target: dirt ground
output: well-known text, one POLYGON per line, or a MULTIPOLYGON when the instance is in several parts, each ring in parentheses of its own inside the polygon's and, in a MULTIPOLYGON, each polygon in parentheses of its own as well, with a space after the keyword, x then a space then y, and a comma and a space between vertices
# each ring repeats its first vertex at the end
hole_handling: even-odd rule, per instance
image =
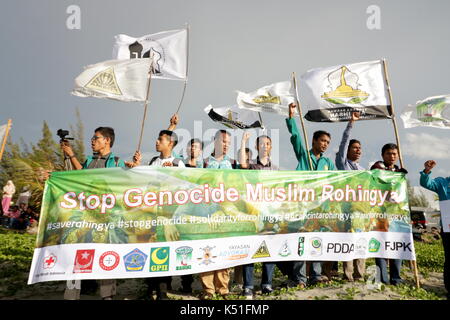
MULTIPOLYGON (((346 282, 337 277, 330 283, 318 285, 304 289, 282 289, 282 283, 286 280, 280 277, 274 278, 273 284, 276 291, 270 295, 261 295, 259 286, 260 280, 256 274, 255 279, 255 293, 254 300, 367 300, 405 300, 428 299, 425 295, 416 296, 399 292, 391 286, 375 287, 365 282, 346 282)), ((24 286, 12 295, 6 296, 0 296, 0 300, 62 300, 66 283, 62 282, 47 282, 24 286)), ((117 281, 117 294, 113 300, 139 300, 148 299, 144 279, 122 279, 117 281)), ((420 277, 421 287, 426 290, 425 294, 430 293, 434 299, 445 299, 445 291, 443 283, 443 275, 439 273, 430 273, 420 277)), ((198 278, 194 275, 193 294, 184 294, 177 291, 181 286, 180 277, 173 277, 172 288, 168 293, 169 299, 180 300, 198 300, 201 293, 201 285, 198 278)), ((240 295, 241 291, 232 280, 230 287, 233 299, 244 299, 240 295)), ((101 296, 97 293, 80 295, 82 300, 99 300, 101 296)), ((413 285, 414 281, 410 270, 405 270, 402 275, 409 285, 413 285)))

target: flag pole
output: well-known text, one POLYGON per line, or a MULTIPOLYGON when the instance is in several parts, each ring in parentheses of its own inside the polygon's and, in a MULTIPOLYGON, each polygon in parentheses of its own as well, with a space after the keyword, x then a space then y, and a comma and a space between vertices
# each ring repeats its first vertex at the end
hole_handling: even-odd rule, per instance
POLYGON ((12 120, 10 119, 8 119, 7 125, 4 138, 1 146, 0 153, 0 162, 1 160, 3 155, 7 140, 10 129, 12 124, 12 120))
POLYGON ((190 29, 189 24, 186 24, 187 35, 186 54, 186 76, 184 82, 183 90, 181 99, 178 107, 176 113, 178 113, 181 107, 182 103, 184 99, 187 83, 188 74, 189 56, 189 33, 190 29))
POLYGON ((403 158, 402 155, 400 145, 399 133, 398 132, 396 120, 395 116, 394 105, 391 91, 389 79, 387 68, 387 64, 386 59, 382 59, 383 63, 384 70, 386 83, 389 96, 390 106, 391 104, 392 116, 392 120, 398 148, 399 155, 399 159, 401 168, 404 168, 403 158))
MULTIPOLYGON (((394 106, 391 89, 389 79, 387 68, 387 64, 386 59, 382 59, 383 63, 385 77, 387 88, 388 91, 392 114, 392 120, 398 148, 399 158, 401 168, 404 168, 403 159, 401 151, 400 142, 397 126, 395 115, 394 106)), ((417 288, 420 288, 419 274, 418 272, 417 261, 415 260, 410 260, 410 268, 413 270, 417 288)))
POLYGON ((304 139, 305 140, 306 152, 308 157, 310 169, 311 171, 313 170, 313 166, 311 158, 310 153, 307 135, 305 128, 301 107, 298 95, 297 86, 297 84, 295 72, 292 73, 293 78, 293 82, 296 94, 296 102, 297 108, 299 115, 303 133, 304 139))
POLYGON ((144 126, 147 114, 147 108, 148 110, 150 92, 151 84, 151 80, 153 72, 153 54, 152 52, 150 59, 150 65, 148 75, 148 80, 146 96, 144 108, 144 113, 142 121, 140 135, 137 149, 139 152, 141 145, 144 128, 144 126))

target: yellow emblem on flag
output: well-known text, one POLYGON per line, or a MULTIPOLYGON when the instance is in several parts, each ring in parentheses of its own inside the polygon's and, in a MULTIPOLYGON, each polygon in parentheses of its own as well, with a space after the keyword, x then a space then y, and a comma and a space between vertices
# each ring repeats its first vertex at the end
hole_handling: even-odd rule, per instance
POLYGON ((263 95, 256 97, 253 101, 258 104, 265 103, 281 104, 281 102, 280 97, 276 96, 272 96, 269 92, 267 96, 263 95))
POLYGON ((98 73, 85 85, 85 88, 96 90, 117 95, 123 95, 117 83, 113 67, 111 67, 98 73))
POLYGON ((335 89, 329 92, 324 93, 321 97, 330 102, 338 104, 345 103, 352 103, 357 104, 365 100, 369 97, 368 93, 361 90, 357 89, 358 83, 358 76, 350 71, 346 66, 343 66, 339 69, 334 71, 328 75, 328 79, 332 87, 335 87, 335 89), (336 74, 340 71, 340 75, 336 74), (353 87, 347 84, 350 83, 353 87))

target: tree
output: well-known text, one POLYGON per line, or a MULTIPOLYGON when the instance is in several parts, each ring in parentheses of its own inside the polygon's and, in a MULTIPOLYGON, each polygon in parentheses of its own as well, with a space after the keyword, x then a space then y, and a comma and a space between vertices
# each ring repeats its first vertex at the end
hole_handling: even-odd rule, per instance
POLYGON ((78 107, 77 107, 75 111, 76 117, 76 122, 75 129, 71 124, 70 128, 73 133, 73 139, 74 137, 73 146, 73 150, 78 160, 82 163, 84 162, 86 158, 85 154, 84 141, 84 125, 83 125, 78 107))
MULTIPOLYGON (((20 144, 11 142, 11 135, 9 136, 3 157, 0 163, 0 183, 2 187, 8 180, 12 180, 16 188, 16 193, 12 199, 16 199, 24 186, 28 186, 32 194, 29 204, 35 206, 38 211, 41 205, 42 197, 45 184, 42 174, 42 170, 59 171, 64 170, 64 159, 59 145, 55 140, 46 121, 43 121, 42 133, 42 137, 35 145, 31 144, 31 149, 21 137, 20 144)), ((80 157, 79 159, 84 159, 83 132, 83 125, 78 110, 76 111, 77 120, 76 128, 74 131, 76 140, 74 140, 74 149, 80 157)))
POLYGON ((428 201, 426 197, 423 193, 417 194, 415 194, 414 189, 410 184, 408 180, 408 193, 409 203, 410 207, 423 207, 427 208, 430 207, 429 201, 428 201))

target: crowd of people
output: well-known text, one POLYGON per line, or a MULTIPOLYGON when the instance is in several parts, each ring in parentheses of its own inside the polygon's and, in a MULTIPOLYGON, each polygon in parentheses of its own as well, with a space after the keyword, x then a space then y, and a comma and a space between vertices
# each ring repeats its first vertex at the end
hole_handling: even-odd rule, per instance
POLYGON ((18 196, 16 203, 12 202, 13 197, 16 192, 15 186, 12 180, 8 180, 6 184, 3 188, 3 193, 1 210, 0 215, 0 225, 6 228, 18 230, 25 230, 37 226, 39 219, 39 213, 32 207, 27 204, 31 195, 28 186, 25 186, 22 191, 18 196))
MULTIPOLYGON (((156 150, 160 155, 151 159, 147 165, 157 167, 172 167, 261 170, 279 170, 271 161, 272 139, 266 135, 257 136, 255 148, 258 154, 254 160, 248 145, 250 133, 244 132, 237 160, 229 156, 231 135, 227 130, 218 130, 214 138, 214 151, 209 155, 203 155, 204 143, 198 139, 191 139, 186 148, 187 159, 177 156, 173 151, 179 140, 174 131, 180 119, 176 114, 170 119, 169 129, 161 130, 156 141, 156 150)), ((290 104, 288 117, 286 123, 293 149, 298 162, 296 170, 324 170, 366 170, 360 163, 362 152, 361 141, 350 138, 352 128, 360 118, 360 113, 354 112, 344 132, 334 161, 324 155, 330 145, 331 136, 328 132, 320 130, 313 133, 312 148, 308 151, 294 119, 296 104, 290 104)), ((288 279, 285 286, 302 288, 319 283, 330 281, 336 274, 339 262, 325 261, 290 261, 286 262, 266 262, 262 264, 261 294, 269 294, 273 292, 272 279, 276 266, 288 279)), ((124 161, 111 152, 115 138, 114 130, 109 127, 98 127, 90 141, 93 153, 83 164, 78 161, 72 148, 67 141, 61 142, 61 147, 75 170, 98 168, 141 166, 142 156, 139 150, 135 152, 132 161, 124 161)), ((226 298, 230 295, 231 269, 223 269, 197 274, 203 289, 201 299, 210 299, 217 294, 226 298)), ((402 283, 401 272, 402 260, 377 258, 376 262, 380 275, 379 280, 386 284, 398 285, 402 283)), ((384 170, 407 173, 406 169, 398 166, 399 150, 396 144, 386 143, 381 150, 381 160, 373 164, 369 170, 384 170)), ((449 178, 438 178, 434 180, 430 179, 431 168, 437 164, 433 161, 427 161, 421 176, 421 185, 438 193, 440 199, 450 199, 449 178)), ((248 264, 234 268, 234 282, 242 288, 242 294, 247 299, 254 298, 254 264, 248 264)), ((366 260, 362 259, 343 262, 343 278, 348 281, 364 281, 366 260)), ((167 292, 171 287, 172 277, 147 278, 148 296, 151 300, 155 290, 157 299, 167 299, 167 292)), ((112 299, 116 294, 116 280, 99 280, 100 294, 103 299, 112 299)), ((450 243, 448 233, 444 235, 445 267, 444 278, 446 290, 450 293, 449 262, 450 243)), ((65 299, 80 299, 80 287, 68 286, 64 295, 65 299)), ((182 276, 182 292, 188 293, 192 292, 193 275, 182 276)), ((176 231, 169 235, 169 240, 177 240, 176 231)))

